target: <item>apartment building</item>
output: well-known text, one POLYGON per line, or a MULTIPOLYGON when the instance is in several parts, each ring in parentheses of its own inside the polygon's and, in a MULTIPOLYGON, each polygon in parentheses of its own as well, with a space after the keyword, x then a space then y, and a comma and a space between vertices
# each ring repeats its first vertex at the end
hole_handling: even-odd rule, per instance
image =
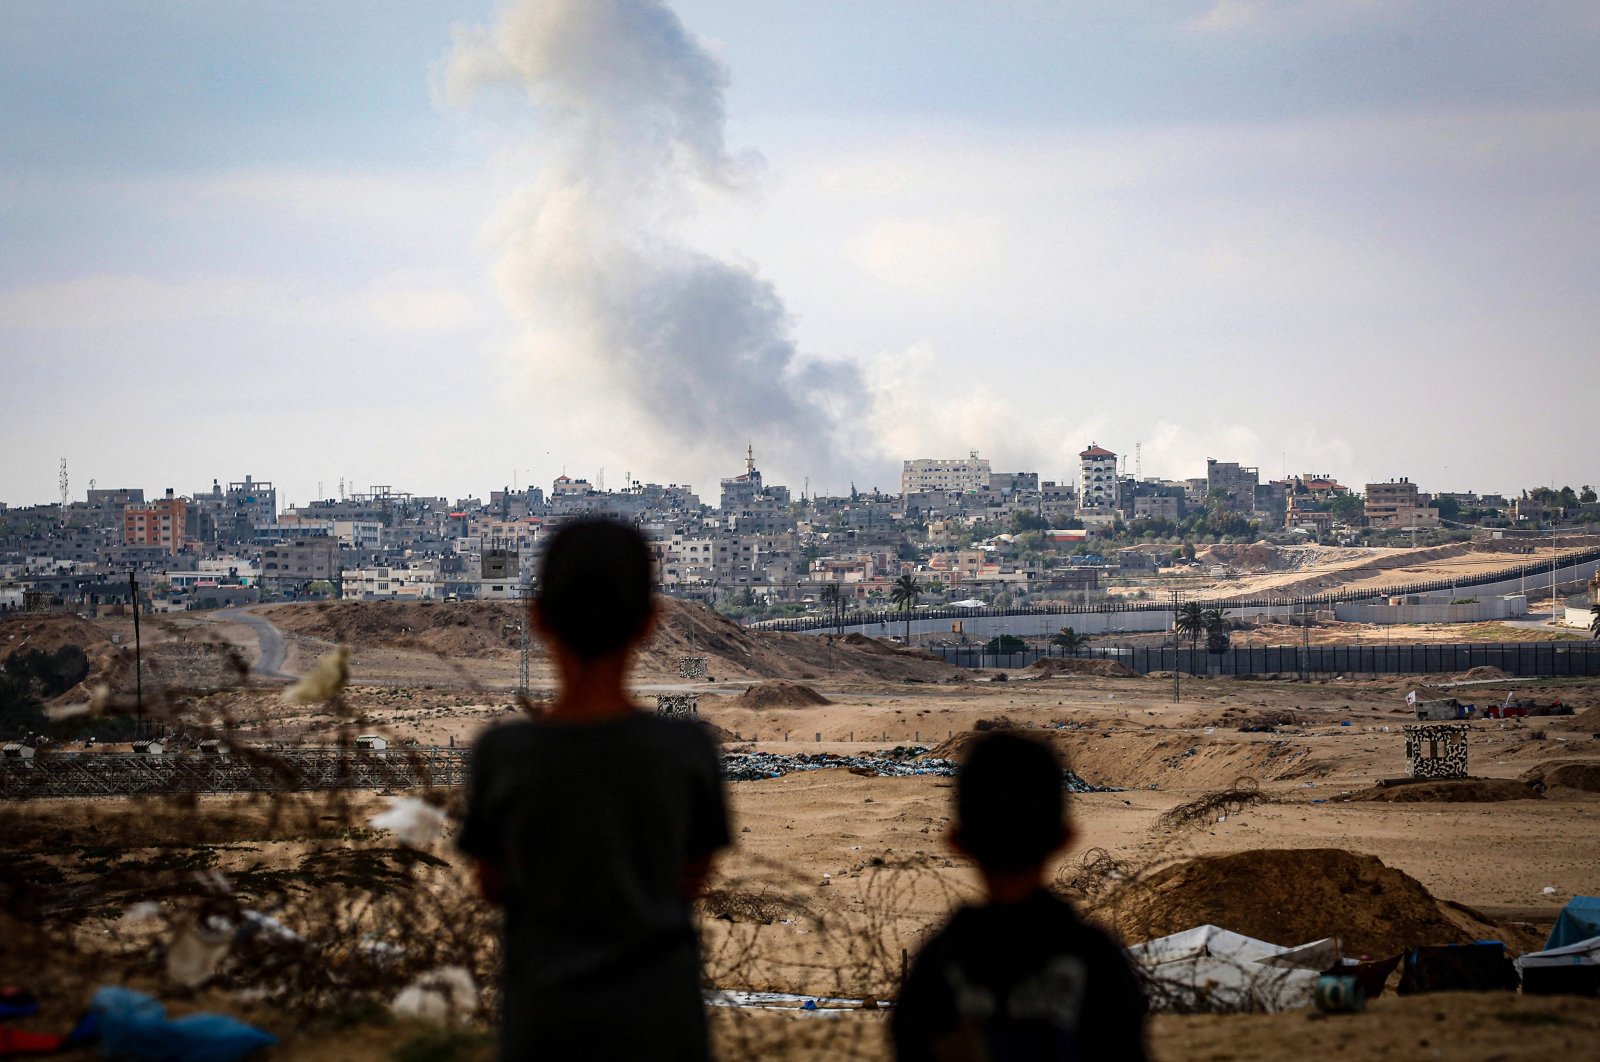
POLYGON ((931 458, 904 460, 901 481, 901 494, 949 491, 963 492, 988 490, 990 486, 992 474, 989 460, 979 458, 976 451, 971 451, 968 458, 937 459, 931 458))
POLYGON ((188 504, 186 499, 174 496, 173 490, 169 487, 165 497, 147 505, 129 505, 123 509, 123 542, 128 545, 157 547, 170 554, 176 554, 184 548, 187 540, 187 520, 188 504))
POLYGON ((1403 477, 1398 481, 1366 484, 1365 516, 1371 527, 1405 529, 1434 527, 1438 526, 1438 511, 1429 505, 1431 497, 1419 493, 1415 484, 1403 477))

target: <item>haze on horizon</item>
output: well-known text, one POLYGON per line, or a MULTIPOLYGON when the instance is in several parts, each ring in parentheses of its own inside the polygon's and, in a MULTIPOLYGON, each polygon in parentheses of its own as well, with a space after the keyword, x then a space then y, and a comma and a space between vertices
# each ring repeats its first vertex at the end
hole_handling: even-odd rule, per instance
POLYGON ((897 486, 900 459, 980 453, 995 465, 1071 480, 1077 452, 1091 440, 1140 460, 1145 475, 1202 475, 1206 456, 1258 465, 1263 475, 1329 472, 1352 486, 1407 475, 1425 490, 1501 491, 1597 482, 1600 290, 1600 8, 1588 3, 1225 0, 1172 4, 783 4, 719 0, 317 5, 296 0, 267 8, 122 0, 12 0, 0 21, 0 332, 6 416, 0 501, 50 501, 63 455, 80 499, 88 482, 189 492, 247 474, 274 481, 284 502, 376 484, 453 497, 570 474, 691 483, 706 498, 752 444, 767 479, 826 492, 897 486))

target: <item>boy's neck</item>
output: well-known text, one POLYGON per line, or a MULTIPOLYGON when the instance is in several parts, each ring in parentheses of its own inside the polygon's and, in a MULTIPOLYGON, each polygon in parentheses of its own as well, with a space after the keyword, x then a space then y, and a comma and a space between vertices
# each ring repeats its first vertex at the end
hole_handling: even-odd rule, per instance
POLYGON ((554 653, 559 677, 559 692, 544 718, 569 721, 596 721, 630 714, 639 710, 627 694, 624 684, 630 656, 624 651, 594 660, 584 660, 566 651, 554 653))
POLYGON ((1043 888, 1044 872, 1042 866, 1018 871, 994 871, 985 869, 981 871, 988 903, 992 905, 1005 905, 1019 903, 1029 898, 1043 888))

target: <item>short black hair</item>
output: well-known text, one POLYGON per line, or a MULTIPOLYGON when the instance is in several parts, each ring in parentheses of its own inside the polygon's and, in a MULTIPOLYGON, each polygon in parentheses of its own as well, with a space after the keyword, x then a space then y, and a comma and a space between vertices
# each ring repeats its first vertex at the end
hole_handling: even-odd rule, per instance
POLYGON ((584 660, 598 659, 631 645, 645 628, 651 615, 653 587, 652 561, 648 544, 636 528, 610 519, 583 518, 561 525, 546 547, 539 570, 537 603, 542 629, 584 660))
POLYGON ((972 747, 957 777, 958 840, 983 869, 998 871, 1029 870, 1042 864, 1061 844, 1065 806, 1062 765, 1053 748, 1015 733, 1003 732, 986 735, 972 747))

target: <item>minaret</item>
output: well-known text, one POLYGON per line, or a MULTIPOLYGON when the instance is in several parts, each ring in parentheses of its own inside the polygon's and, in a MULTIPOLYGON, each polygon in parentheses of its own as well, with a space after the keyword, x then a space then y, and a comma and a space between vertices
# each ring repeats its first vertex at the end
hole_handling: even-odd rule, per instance
POLYGON ((753 457, 753 443, 747 445, 747 470, 746 474, 749 475, 754 472, 755 468, 753 457))

